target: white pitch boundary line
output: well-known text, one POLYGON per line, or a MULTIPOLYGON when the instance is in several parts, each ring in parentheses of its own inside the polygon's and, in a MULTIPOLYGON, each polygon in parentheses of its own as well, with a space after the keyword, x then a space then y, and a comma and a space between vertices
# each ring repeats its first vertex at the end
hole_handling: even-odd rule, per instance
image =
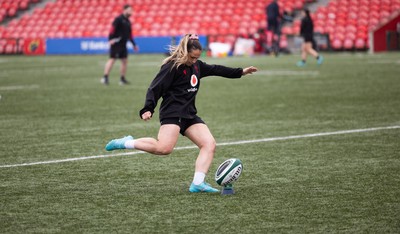
POLYGON ((32 89, 36 89, 40 87, 41 86, 37 85, 33 84, 35 85, 25 85, 9 86, 0 86, 0 91, 6 91, 21 90, 32 89))
MULTIPOLYGON (((400 129, 400 125, 398 126, 391 126, 371 128, 361 129, 346 130, 330 132, 316 133, 310 134, 296 135, 281 137, 276 137, 259 139, 238 141, 219 143, 217 143, 217 146, 226 146, 233 145, 248 144, 274 141, 296 139, 316 137, 348 134, 355 133, 359 133, 376 131, 385 130, 400 129)), ((70 158, 58 160, 54 160, 38 162, 27 163, 7 165, 0 165, 0 168, 5 168, 20 167, 37 165, 50 164, 54 164, 59 163, 76 161, 93 159, 111 157, 131 155, 142 154, 146 152, 140 151, 135 151, 133 152, 121 153, 115 154, 101 155, 89 156, 74 158, 70 158)), ((173 150, 179 150, 194 149, 198 147, 193 145, 194 146, 189 146, 177 147, 173 150)))
POLYGON ((251 75, 257 75, 282 76, 317 76, 320 74, 319 71, 307 71, 289 70, 262 70, 255 73, 251 75))

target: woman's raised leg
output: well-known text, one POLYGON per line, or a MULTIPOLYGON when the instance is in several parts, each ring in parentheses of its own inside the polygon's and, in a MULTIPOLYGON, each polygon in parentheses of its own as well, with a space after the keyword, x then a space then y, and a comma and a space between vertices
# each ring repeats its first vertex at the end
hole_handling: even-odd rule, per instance
POLYGON ((133 139, 133 137, 129 136, 123 138, 111 140, 106 146, 106 150, 110 151, 117 149, 136 149, 147 152, 152 154, 161 155, 166 155, 170 154, 173 150, 177 142, 179 135, 180 127, 174 124, 167 124, 161 126, 158 134, 158 139, 150 138, 145 138, 133 139))

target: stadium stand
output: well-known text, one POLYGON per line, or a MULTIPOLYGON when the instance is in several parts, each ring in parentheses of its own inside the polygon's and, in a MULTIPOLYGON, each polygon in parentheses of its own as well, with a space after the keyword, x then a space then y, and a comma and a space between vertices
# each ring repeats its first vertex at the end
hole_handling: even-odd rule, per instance
POLYGON ((9 19, 15 17, 19 11, 23 11, 28 9, 30 4, 35 3, 37 3, 41 0, 1 0, 0 3, 0 23, 6 21, 4 20, 9 19))
MULTIPOLYGON (((331 47, 336 50, 347 49, 366 49, 368 46, 368 31, 375 27, 380 23, 384 22, 394 11, 400 11, 400 0, 334 0, 329 2, 326 7, 319 7, 312 15, 314 22, 315 32, 324 33, 329 34, 330 38, 331 47)), ((286 33, 298 33, 300 26, 300 20, 297 20, 292 27, 285 28, 283 31, 286 33)))
MULTIPOLYGON (((235 38, 231 35, 244 35, 255 34, 261 28, 266 28, 265 7, 270 1, 250 0, 196 0, 196 8, 191 9, 187 7, 192 4, 192 0, 56 0, 48 2, 44 7, 34 9, 31 14, 25 14, 20 18, 11 20, 6 26, 0 26, 0 38, 62 38, 85 37, 104 37, 108 35, 111 22, 116 15, 120 14, 122 5, 130 4, 134 7, 133 26, 133 35, 138 36, 175 36, 190 32, 214 36, 210 39, 226 42, 232 42, 235 38)), ((400 10, 400 0, 331 0, 327 6, 318 8, 312 15, 316 32, 329 34, 332 48, 337 49, 366 48, 368 44, 368 30, 386 18, 394 11, 400 10)), ((0 19, 5 12, 7 18, 11 16, 20 9, 27 8, 30 2, 36 2, 41 0, 0 0, 1 6, 0 19)), ((281 11, 291 12, 303 8, 305 4, 317 0, 279 0, 281 11)), ((280 46, 287 46, 286 35, 298 34, 301 20, 297 19, 292 25, 286 26, 282 29, 283 34, 280 46)))
MULTIPOLYGON (((227 0, 198 0, 198 9, 186 10, 191 0, 131 0, 126 1, 116 0, 112 1, 98 0, 59 0, 47 3, 45 7, 34 11, 32 15, 25 15, 21 19, 10 22, 6 31, 7 35, 16 36, 29 37, 36 36, 59 37, 92 36, 106 36, 114 16, 120 13, 121 5, 127 3, 133 4, 135 10, 133 34, 143 36, 149 36, 180 35, 189 31, 196 31, 200 34, 224 35, 242 33, 255 33, 258 29, 266 27, 264 11, 266 2, 255 0, 239 0, 234 2, 227 0)), ((300 9, 303 5, 304 0, 281 0, 280 3, 285 10, 290 11, 294 9, 300 9)))

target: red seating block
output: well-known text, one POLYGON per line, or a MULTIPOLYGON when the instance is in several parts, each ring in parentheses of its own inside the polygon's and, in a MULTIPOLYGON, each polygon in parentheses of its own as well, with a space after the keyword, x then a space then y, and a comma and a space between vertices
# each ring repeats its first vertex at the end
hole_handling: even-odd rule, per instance
MULTIPOLYGON (((239 34, 247 35, 256 33, 259 28, 266 28, 265 8, 269 1, 249 0, 237 0, 233 2, 229 0, 199 0, 195 3, 189 0, 56 0, 48 2, 44 7, 36 8, 31 14, 12 21, 0 31, 0 36, 10 36, 27 37, 33 36, 56 37, 96 37, 107 36, 112 21, 121 11, 122 6, 127 3, 132 4, 134 9, 131 19, 133 24, 132 29, 134 35, 149 36, 171 36, 194 32, 207 35, 222 35, 225 41, 230 36, 234 38, 239 34), (192 8, 186 8, 189 4, 197 4, 192 8)), ((332 48, 337 49, 355 49, 367 48, 368 30, 384 20, 394 11, 400 9, 400 0, 331 0, 326 6, 320 7, 312 15, 314 22, 314 31, 317 32, 330 34, 332 48)), ((30 3, 41 0, 10 0, 0 2, 0 22, 6 18, 15 15, 19 9, 27 9, 30 3)), ((285 10, 302 9, 307 0, 279 0, 281 11, 285 10)), ((298 34, 300 30, 300 21, 296 20, 291 26, 283 26, 282 31, 283 35, 294 34, 298 34)), ((282 48, 288 45, 284 35, 281 41, 282 48)))

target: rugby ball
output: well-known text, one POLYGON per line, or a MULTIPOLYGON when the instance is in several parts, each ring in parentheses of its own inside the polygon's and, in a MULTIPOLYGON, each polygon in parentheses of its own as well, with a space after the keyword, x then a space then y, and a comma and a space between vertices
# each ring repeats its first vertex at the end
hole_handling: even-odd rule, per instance
POLYGON ((223 162, 218 168, 215 175, 215 179, 218 185, 225 186, 234 182, 239 178, 243 170, 243 166, 241 160, 236 158, 232 158, 223 162))

